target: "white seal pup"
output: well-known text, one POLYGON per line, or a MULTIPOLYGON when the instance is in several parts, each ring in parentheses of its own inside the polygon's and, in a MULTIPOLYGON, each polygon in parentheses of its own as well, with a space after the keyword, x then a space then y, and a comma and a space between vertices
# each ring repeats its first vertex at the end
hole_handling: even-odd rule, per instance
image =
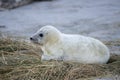
POLYGON ((42 28, 37 31, 34 35, 30 37, 30 40, 34 43, 41 45, 41 47, 43 51, 42 58, 40 59, 45 60, 52 60, 50 59, 57 60, 70 61, 75 62, 86 63, 95 64, 93 63, 100 64, 107 63, 110 57, 110 54, 108 49, 103 43, 96 39, 90 37, 86 37, 81 35, 77 35, 65 34, 59 31, 59 30, 52 26, 43 26, 42 28))

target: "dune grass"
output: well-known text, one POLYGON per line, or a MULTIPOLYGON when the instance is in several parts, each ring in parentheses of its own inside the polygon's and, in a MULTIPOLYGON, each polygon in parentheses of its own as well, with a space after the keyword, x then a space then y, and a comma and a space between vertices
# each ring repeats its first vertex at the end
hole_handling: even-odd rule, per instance
MULTIPOLYGON (((40 59, 41 51, 39 47, 40 46, 34 46, 33 44, 23 41, 14 40, 9 38, 1 38, 0 41, 0 80, 84 80, 88 79, 89 80, 94 80, 92 79, 108 76, 120 75, 120 56, 112 55, 110 60, 108 64, 83 64, 72 62, 54 61, 55 60, 47 61, 41 61, 40 59)), ((109 43, 109 45, 111 44, 113 43, 109 43)))

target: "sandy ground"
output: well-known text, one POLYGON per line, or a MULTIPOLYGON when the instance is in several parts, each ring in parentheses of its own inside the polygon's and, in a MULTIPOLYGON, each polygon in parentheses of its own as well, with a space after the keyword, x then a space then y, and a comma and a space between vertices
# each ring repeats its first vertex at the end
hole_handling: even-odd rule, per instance
MULTIPOLYGON (((104 42, 105 41, 113 42, 120 41, 120 0, 89 0, 73 0, 53 0, 55 1, 43 2, 39 2, 33 3, 29 5, 18 8, 11 10, 4 11, 0 12, 0 32, 4 33, 5 34, 20 37, 25 37, 26 39, 30 39, 28 38, 41 27, 45 25, 52 25, 56 27, 60 30, 65 33, 74 34, 81 34, 86 36, 90 36, 98 39, 104 42)), ((115 54, 120 54, 120 52, 118 51, 120 47, 119 46, 115 47, 116 46, 111 46, 112 49, 109 49, 113 52, 113 50, 115 54)))
POLYGON ((65 33, 76 33, 88 36, 90 36, 103 40, 113 40, 120 39, 120 4, 120 0, 53 0, 55 1, 47 2, 39 2, 33 3, 29 5, 14 9, 14 10, 1 11, 0 14, 0 24, 1 26, 5 26, 5 28, 0 28, 0 31, 10 34, 18 36, 26 36, 27 38, 32 34, 38 29, 44 25, 52 25, 56 27, 65 33))

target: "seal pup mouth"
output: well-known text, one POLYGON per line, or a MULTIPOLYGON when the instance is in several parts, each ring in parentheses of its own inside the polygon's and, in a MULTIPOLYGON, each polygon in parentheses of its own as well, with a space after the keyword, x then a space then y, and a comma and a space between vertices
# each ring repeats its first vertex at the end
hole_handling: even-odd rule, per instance
POLYGON ((38 42, 38 40, 31 37, 30 36, 30 41, 35 44, 40 45, 42 46, 43 44, 38 42))

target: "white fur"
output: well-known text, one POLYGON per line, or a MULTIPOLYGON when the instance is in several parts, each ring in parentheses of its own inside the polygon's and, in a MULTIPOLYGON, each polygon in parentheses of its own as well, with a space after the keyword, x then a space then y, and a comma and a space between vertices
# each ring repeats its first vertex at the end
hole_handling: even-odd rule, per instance
POLYGON ((43 52, 42 59, 43 60, 48 60, 52 59, 57 60, 70 61, 84 63, 97 63, 101 64, 103 63, 107 63, 108 59, 109 61, 110 56, 108 48, 101 42, 100 41, 93 38, 83 36, 79 35, 75 35, 67 34, 62 33, 54 27, 52 26, 44 26, 33 35, 32 38, 36 40, 33 40, 31 41, 41 45, 42 47, 43 52), (44 34, 43 38, 40 38, 39 35, 40 33, 44 34))

